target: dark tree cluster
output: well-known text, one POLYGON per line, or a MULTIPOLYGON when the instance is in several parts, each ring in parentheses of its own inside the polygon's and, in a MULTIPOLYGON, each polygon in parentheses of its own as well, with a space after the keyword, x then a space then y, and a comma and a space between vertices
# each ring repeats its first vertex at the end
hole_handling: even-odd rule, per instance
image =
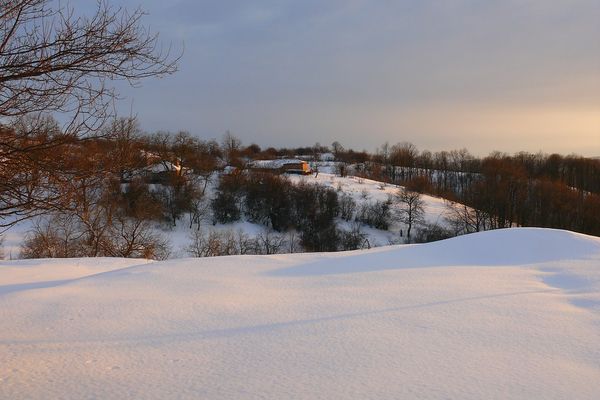
POLYGON ((320 232, 334 226, 334 218, 337 214, 338 210, 337 194, 332 190, 316 185, 294 185, 283 177, 270 174, 253 173, 226 175, 222 177, 213 202, 213 215, 216 222, 227 223, 240 219, 243 214, 251 221, 268 226, 279 232, 295 229, 301 232, 303 246, 310 250, 321 250, 322 245, 311 239, 310 234, 319 236, 324 235, 320 232))
POLYGON ((261 173, 240 173, 222 176, 212 203, 214 222, 227 223, 239 220, 243 216, 250 221, 268 226, 278 232, 297 231, 300 237, 300 243, 306 251, 334 251, 341 249, 359 248, 364 245, 365 238, 359 230, 348 232, 341 231, 336 225, 335 220, 341 214, 340 199, 336 191, 320 185, 307 183, 293 184, 283 176, 261 173))

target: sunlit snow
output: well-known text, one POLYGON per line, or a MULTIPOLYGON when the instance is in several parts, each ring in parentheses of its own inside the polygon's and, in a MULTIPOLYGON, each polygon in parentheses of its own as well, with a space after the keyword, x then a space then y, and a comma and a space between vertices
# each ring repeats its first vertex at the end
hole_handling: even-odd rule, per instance
POLYGON ((540 229, 509 229, 475 234, 423 245, 396 246, 344 253, 244 256, 147 262, 143 260, 97 259, 0 261, 0 399, 125 399, 397 399, 401 398, 458 399, 501 398, 505 399, 598 398, 600 394, 600 239, 564 231, 540 229))

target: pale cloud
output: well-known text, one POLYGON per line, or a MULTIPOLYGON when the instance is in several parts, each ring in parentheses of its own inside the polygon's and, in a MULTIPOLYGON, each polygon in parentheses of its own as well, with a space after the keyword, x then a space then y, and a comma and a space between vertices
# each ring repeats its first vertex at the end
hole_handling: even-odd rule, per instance
MULTIPOLYGON (((204 136, 218 136, 230 129, 246 142, 281 145, 298 145, 338 140, 358 148, 373 149, 384 141, 408 140, 433 149, 468 146, 481 154, 492 150, 571 151, 600 156, 600 47, 600 2, 596 0, 549 1, 545 0, 440 0, 434 1, 294 0, 185 0, 164 2, 152 1, 143 4, 150 14, 147 20, 167 40, 186 43, 180 73, 162 81, 146 82, 141 90, 128 91, 145 129, 186 129, 204 136)), ((123 4, 137 5, 134 0, 127 0, 123 4)))

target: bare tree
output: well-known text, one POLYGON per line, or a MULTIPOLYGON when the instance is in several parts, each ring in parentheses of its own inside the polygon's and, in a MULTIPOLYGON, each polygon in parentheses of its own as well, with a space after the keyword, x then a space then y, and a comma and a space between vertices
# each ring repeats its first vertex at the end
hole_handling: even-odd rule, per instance
POLYGON ((89 16, 80 16, 70 7, 52 0, 0 0, 0 227, 10 226, 20 219, 32 217, 41 210, 62 209, 64 196, 57 182, 65 163, 55 157, 69 152, 55 151, 57 147, 72 146, 74 142, 97 132, 102 125, 114 112, 113 103, 119 96, 110 82, 123 79, 134 87, 144 78, 163 76, 175 72, 179 57, 170 55, 170 51, 159 46, 156 34, 151 33, 140 24, 144 14, 140 9, 130 12, 122 8, 112 7, 104 0, 99 0, 94 13, 89 16), (47 125, 39 115, 61 113, 67 122, 61 131, 47 125), (11 127, 9 118, 38 115, 24 132, 18 122, 11 127))
POLYGON ((210 251, 208 241, 206 234, 198 229, 190 232, 189 237, 189 241, 185 249, 188 254, 193 257, 206 257, 210 256, 212 252, 210 251))
POLYGON ((334 169, 335 173, 341 177, 346 177, 348 174, 350 169, 347 163, 343 161, 339 161, 335 163, 334 169))
POLYGON ((143 152, 141 148, 142 131, 136 118, 131 117, 127 118, 116 118, 112 120, 108 126, 103 129, 102 136, 111 138, 109 151, 110 153, 111 162, 108 166, 117 175, 122 183, 131 181, 136 170, 139 170, 146 166, 146 160, 143 152))
POLYGON ((351 229, 347 231, 344 230, 340 231, 340 250, 344 251, 348 250, 352 250, 370 248, 370 243, 368 239, 368 235, 362 232, 362 227, 359 222, 355 222, 351 225, 351 229))
POLYGON ((157 259, 166 259, 170 253, 168 241, 152 228, 150 221, 139 218, 129 218, 122 214, 117 215, 110 220, 103 220, 99 227, 82 220, 78 216, 67 213, 57 213, 48 218, 37 220, 31 231, 27 233, 21 249, 21 258, 81 257, 86 256, 106 256, 157 259))
POLYGON ((130 12, 122 8, 111 7, 107 1, 99 0, 94 14, 90 16, 78 16, 71 7, 49 0, 0 0, 0 116, 18 116, 33 112, 66 112, 78 117, 72 120, 90 127, 94 126, 110 113, 110 107, 117 94, 114 88, 107 85, 108 80, 123 79, 136 86, 140 79, 168 74, 175 71, 177 58, 170 57, 169 49, 163 50, 158 46, 157 37, 139 24, 144 13, 140 9, 130 12))
POLYGON ((285 240, 286 248, 286 252, 289 253, 297 253, 302 251, 302 247, 300 241, 301 238, 295 230, 290 230, 286 235, 286 242, 285 240))
POLYGON ((221 145, 223 150, 223 154, 225 161, 229 166, 235 164, 242 144, 241 140, 232 134, 228 130, 223 136, 221 145))
POLYGON ((257 254, 258 248, 257 240, 251 237, 241 229, 238 229, 235 234, 236 244, 238 250, 240 255, 257 254))
POLYGON ((259 250, 259 254, 264 254, 268 255, 273 254, 278 254, 285 245, 285 236, 269 231, 265 231, 257 235, 256 239, 257 239, 259 250))
POLYGON ((336 141, 335 141, 331 144, 331 148, 334 155, 334 160, 336 161, 340 161, 341 154, 345 151, 344 147, 343 146, 340 142, 336 141))
POLYGON ((233 231, 229 230, 222 233, 211 229, 208 233, 199 230, 195 230, 190 233, 189 237, 190 241, 185 249, 187 253, 194 257, 210 257, 230 255, 247 254, 256 247, 248 236, 238 231, 237 236, 233 231))
POLYGON ((23 219, 33 217, 54 209, 63 204, 67 193, 63 190, 59 189, 65 181, 65 177, 58 172, 66 168, 67 164, 64 158, 65 152, 61 150, 50 151, 40 144, 62 139, 55 120, 46 116, 23 116, 17 120, 14 126, 10 128, 0 125, 0 228, 5 228, 23 219))
POLYGON ((482 231, 488 229, 490 217, 487 213, 481 210, 462 204, 448 201, 447 203, 447 212, 445 216, 445 219, 452 229, 454 235, 458 235, 482 231))
POLYGON ((414 225, 423 221, 424 219, 424 202, 421 194, 407 190, 406 188, 400 188, 395 197, 396 201, 399 205, 398 214, 400 221, 407 225, 407 242, 410 242, 411 236, 411 231, 414 225))
POLYGON ((399 178, 403 181, 412 179, 415 162, 418 156, 418 150, 412 143, 406 142, 398 143, 392 146, 390 152, 390 160, 393 165, 390 178, 394 181, 399 178), (398 168, 400 173, 399 177, 397 176, 398 168))
POLYGON ((116 257, 139 258, 154 259, 165 260, 170 254, 169 242, 162 235, 152 228, 151 222, 145 219, 139 218, 131 218, 119 213, 113 220, 110 225, 110 235, 108 235, 104 252, 107 255, 116 257))
POLYGON ((210 203, 205 196, 199 195, 194 198, 191 202, 191 207, 189 215, 190 224, 189 227, 191 230, 195 223, 197 231, 201 226, 202 221, 207 218, 210 213, 210 203))
POLYGON ((80 257, 88 255, 83 238, 83 234, 80 230, 76 219, 69 215, 61 214, 54 214, 48 217, 36 220, 32 229, 27 233, 21 246, 20 254, 20 258, 57 258, 80 257))

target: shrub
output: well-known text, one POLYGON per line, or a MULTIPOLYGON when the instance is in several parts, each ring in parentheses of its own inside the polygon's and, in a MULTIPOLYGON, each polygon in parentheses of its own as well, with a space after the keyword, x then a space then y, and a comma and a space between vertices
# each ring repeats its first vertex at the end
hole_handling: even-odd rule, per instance
POLYGON ((170 255, 170 249, 168 241, 153 228, 149 220, 128 217, 123 214, 118 214, 107 220, 102 220, 103 227, 101 231, 90 231, 90 227, 73 215, 65 214, 55 214, 49 218, 36 221, 32 230, 26 234, 20 253, 20 258, 60 258, 106 256, 132 258, 165 259, 170 255))
POLYGON ((281 235, 267 231, 262 233, 257 236, 256 240, 259 254, 267 254, 265 255, 274 254, 278 254, 286 243, 285 236, 281 235))
POLYGON ((109 232, 104 241, 102 254, 107 256, 131 258, 140 258, 162 260, 166 259, 170 254, 170 246, 168 240, 161 234, 154 230, 149 220, 127 217, 123 215, 119 215, 112 221, 109 232))
POLYGON ((357 206, 354 200, 349 194, 344 194, 339 197, 339 215, 343 220, 349 221, 353 218, 356 211, 357 206))
POLYGON ((230 223, 239 220, 241 216, 241 211, 238 203, 239 199, 235 194, 228 192, 218 191, 210 204, 213 211, 213 223, 230 223))
POLYGON ((413 239, 415 243, 424 243, 442 240, 450 238, 455 236, 451 230, 441 226, 437 224, 425 224, 418 229, 413 239))
POLYGON ((20 252, 20 258, 28 259, 37 258, 58 258, 81 257, 87 255, 86 246, 83 239, 83 235, 78 228, 73 218, 63 215, 58 214, 46 219, 38 219, 34 224, 32 230, 26 233, 20 252))
POLYGON ((245 210, 246 214, 251 221, 271 226, 275 231, 283 231, 290 227, 291 223, 291 216, 292 212, 290 198, 293 185, 285 178, 271 174, 252 174, 246 183, 245 204, 245 210))
POLYGON ((322 252, 330 252, 337 251, 339 246, 340 238, 339 232, 334 223, 333 225, 320 229, 314 229, 314 227, 310 227, 301 231, 301 244, 307 251, 322 252))
POLYGON ((371 203, 365 203, 360 207, 355 220, 358 221, 377 229, 388 230, 391 222, 391 201, 376 201, 371 203))
POLYGON ((367 235, 361 231, 361 227, 359 223, 355 223, 350 231, 340 230, 340 250, 355 250, 359 249, 370 248, 370 244, 367 238, 367 235))

